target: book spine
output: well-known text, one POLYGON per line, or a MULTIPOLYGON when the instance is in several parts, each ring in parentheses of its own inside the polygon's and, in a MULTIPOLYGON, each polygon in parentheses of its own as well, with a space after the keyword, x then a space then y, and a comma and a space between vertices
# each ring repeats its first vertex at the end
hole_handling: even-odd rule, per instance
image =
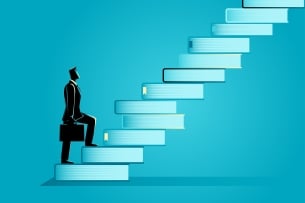
POLYGON ((268 8, 260 9, 256 8, 252 9, 250 8, 246 9, 240 8, 227 8, 225 13, 226 23, 288 23, 288 9, 266 9, 268 8))
POLYGON ((268 8, 280 8, 284 7, 285 8, 291 8, 304 7, 304 0, 243 0, 243 7, 251 7, 268 8))
POLYGON ((152 146, 165 145, 165 130, 105 130, 104 133, 103 141, 103 145, 108 146, 152 146))
POLYGON ((203 84, 143 84, 142 87, 142 95, 143 99, 173 99, 177 100, 196 99, 203 99, 204 97, 204 88, 203 84))
POLYGON ((181 54, 179 57, 179 67, 182 68, 210 68, 208 69, 215 68, 241 68, 241 54, 181 54))
POLYGON ((83 147, 82 150, 82 162, 85 163, 143 163, 143 147, 136 147, 138 148, 130 147, 120 147, 122 148, 114 147, 98 147, 94 148, 90 147, 83 147))
POLYGON ((129 179, 128 175, 129 173, 128 169, 129 171, 128 165, 56 165, 55 168, 55 179, 61 181, 73 181, 94 180, 107 180, 111 181, 116 180, 127 180, 129 179))
POLYGON ((224 82, 225 80, 225 71, 222 69, 192 69, 172 68, 166 68, 164 69, 163 70, 163 81, 166 82, 189 82, 187 83, 194 82, 224 82))
POLYGON ((136 114, 132 115, 123 115, 123 128, 132 129, 184 129, 184 115, 182 114, 165 114, 167 115, 161 114, 136 114))
POLYGON ((271 24, 215 24, 213 25, 212 26, 212 33, 215 35, 226 36, 269 36, 273 35, 273 25, 271 24))
POLYGON ((249 38, 190 38, 189 41, 189 53, 249 53, 250 51, 250 42, 249 38))
POLYGON ((177 113, 177 106, 176 101, 116 101, 115 104, 115 113, 118 114, 136 114, 155 113, 177 113))

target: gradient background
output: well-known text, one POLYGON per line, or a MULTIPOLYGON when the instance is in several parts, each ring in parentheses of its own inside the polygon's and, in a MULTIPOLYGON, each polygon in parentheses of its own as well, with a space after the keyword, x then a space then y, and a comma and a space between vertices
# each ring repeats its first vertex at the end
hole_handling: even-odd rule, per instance
MULTIPOLYGON (((162 82, 161 70, 165 67, 176 67, 178 63, 178 55, 187 52, 187 40, 189 36, 211 36, 211 23, 224 23, 224 10, 229 7, 241 7, 241 0, 226 1, 222 0, 209 1, 197 0, 145 0, 61 1, 57 0, 35 1, 13 1, 0 2, 0 39, 1 132, 1 202, 76 202, 249 202, 304 202, 305 158, 305 49, 305 9, 289 9, 289 24, 274 25, 274 37, 255 37, 251 39, 251 53, 243 56, 243 70, 227 70, 226 75, 226 83, 216 84, 206 84, 205 89, 205 101, 182 101, 178 103, 178 112, 186 114, 186 131, 171 131, 166 134, 167 147, 147 147, 144 154, 145 164, 130 166, 130 175, 140 177, 202 177, 213 178, 204 186, 186 185, 182 183, 175 186, 143 186, 109 186, 45 187, 41 185, 52 177, 54 164, 59 162, 61 145, 58 141, 58 128, 64 108, 63 89, 69 78, 67 70, 76 64, 81 75, 79 82, 82 92, 82 110, 97 117, 97 125, 94 143, 102 144, 103 128, 121 128, 121 117, 114 115, 114 101, 120 99, 141 99, 141 84, 145 82, 162 82), (263 186, 247 185, 227 185, 215 180, 220 177, 233 177, 237 178, 250 177, 270 177, 275 179, 275 184, 263 186)), ((70 159, 79 163, 81 143, 74 143, 71 149, 70 159)))

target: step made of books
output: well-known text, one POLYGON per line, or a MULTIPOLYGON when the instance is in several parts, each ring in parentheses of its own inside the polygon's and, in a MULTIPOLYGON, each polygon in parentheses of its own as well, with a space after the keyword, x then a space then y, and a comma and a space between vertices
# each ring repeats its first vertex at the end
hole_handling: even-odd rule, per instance
POLYGON ((143 147, 83 147, 82 150, 82 162, 85 163, 97 164, 118 163, 143 163, 143 147))
POLYGON ((129 180, 129 166, 127 165, 87 165, 83 164, 79 165, 75 164, 76 165, 62 164, 57 164, 59 165, 55 165, 55 180, 62 181, 82 181, 84 180, 89 181, 87 180, 94 181, 108 181, 125 180, 129 180))
POLYGON ((226 23, 273 23, 271 24, 278 23, 288 23, 288 9, 269 9, 265 8, 263 9, 255 8, 253 9, 249 8, 245 9, 241 8, 227 8, 225 12, 225 17, 226 23))
POLYGON ((146 101, 140 100, 142 101, 116 101, 115 104, 115 113, 118 114, 173 114, 177 113, 177 102, 175 101, 146 101))
POLYGON ((225 36, 272 36, 273 34, 273 25, 271 24, 215 24, 213 25, 212 26, 212 32, 214 35, 225 36))
POLYGON ((194 82, 202 82, 200 83, 207 82, 224 82, 225 80, 225 70, 223 69, 193 69, 173 68, 167 68, 163 69, 163 82, 176 82, 174 83, 181 82, 185 82, 189 83, 194 82))
POLYGON ((225 69, 230 68, 239 69, 237 68, 242 68, 241 61, 241 54, 181 54, 179 57, 179 67, 182 68, 209 68, 207 69, 216 68, 225 69))
POLYGON ((184 129, 184 115, 182 114, 135 114, 131 115, 123 115, 123 128, 128 129, 157 129, 176 130, 180 130, 184 129))
POLYGON ((190 38, 189 41, 189 53, 249 53, 250 49, 250 42, 249 38, 190 38))
POLYGON ((103 145, 106 146, 160 146, 165 145, 165 130, 124 130, 121 129, 117 130, 105 130, 104 132, 103 141, 103 145))
POLYGON ((175 99, 173 100, 193 99, 191 100, 199 99, 203 99, 204 97, 204 88, 203 84, 164 84, 160 83, 162 84, 143 84, 142 87, 142 98, 146 100, 154 100, 152 99, 162 100, 175 99))
POLYGON ((304 0, 243 0, 243 7, 252 7, 269 8, 267 7, 276 8, 282 8, 280 7, 289 8, 300 7, 304 7, 304 0))

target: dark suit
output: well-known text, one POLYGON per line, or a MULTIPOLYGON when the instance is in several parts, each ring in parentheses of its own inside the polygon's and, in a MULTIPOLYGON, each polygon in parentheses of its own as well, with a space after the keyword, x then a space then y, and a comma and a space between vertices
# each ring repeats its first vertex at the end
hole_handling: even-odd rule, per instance
MULTIPOLYGON (((85 143, 86 145, 91 144, 93 139, 96 120, 93 116, 90 116, 80 111, 80 107, 81 95, 80 90, 76 83, 74 81, 70 80, 68 84, 65 86, 64 91, 65 104, 66 104, 65 110, 62 119, 65 124, 70 124, 74 122, 85 123, 83 124, 88 124, 87 129, 85 143)), ((63 161, 68 160, 69 156, 70 146, 70 141, 64 141, 62 147, 62 151, 61 160, 63 161)))

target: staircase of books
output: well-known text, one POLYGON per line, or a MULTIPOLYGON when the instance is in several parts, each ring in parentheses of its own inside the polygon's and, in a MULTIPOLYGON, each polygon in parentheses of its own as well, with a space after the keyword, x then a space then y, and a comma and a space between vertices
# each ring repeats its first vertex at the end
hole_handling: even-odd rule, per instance
POLYGON ((177 100, 195 100, 204 98, 204 87, 205 83, 217 82, 225 82, 225 69, 237 69, 241 68, 241 60, 242 54, 250 52, 250 36, 273 36, 273 24, 280 23, 288 23, 288 9, 300 7, 304 7, 304 0, 243 0, 243 8, 227 8, 225 12, 225 23, 221 24, 213 24, 211 28, 214 37, 193 37, 189 39, 188 44, 189 49, 187 54, 183 54, 179 56, 179 68, 163 68, 163 83, 144 83, 141 88, 143 100, 137 101, 115 101, 115 113, 122 116, 122 129, 113 129, 105 130, 103 136, 103 145, 100 147, 82 147, 82 164, 67 165, 59 164, 55 166, 55 180, 107 180, 111 181, 116 180, 129 180, 129 164, 138 163, 143 163, 144 146, 154 146, 165 145, 165 134, 167 130, 184 130, 184 114, 177 114, 177 100))

